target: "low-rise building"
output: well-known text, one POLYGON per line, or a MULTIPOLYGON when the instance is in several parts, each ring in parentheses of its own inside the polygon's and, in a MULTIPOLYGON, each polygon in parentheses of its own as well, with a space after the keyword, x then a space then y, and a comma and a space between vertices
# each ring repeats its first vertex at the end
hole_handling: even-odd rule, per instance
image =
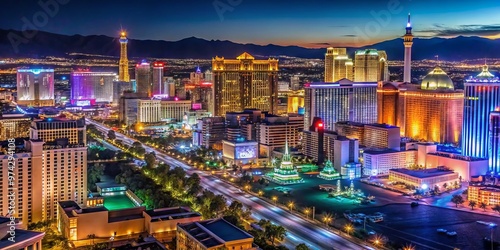
POLYGON ((433 168, 431 169, 416 170, 404 169, 393 169, 389 170, 389 181, 398 182, 413 186, 425 190, 432 189, 436 186, 442 190, 448 187, 452 187, 456 182, 458 185, 458 173, 457 173, 445 168, 433 168), (444 186, 445 182, 447 184, 444 186))
POLYGON ((475 185, 471 184, 468 188, 468 200, 470 201, 474 201, 478 203, 483 202, 490 206, 500 205, 500 187, 498 186, 482 185, 475 185))
POLYGON ((253 244, 254 239, 253 236, 228 222, 223 219, 214 219, 212 220, 208 220, 177 225, 177 246, 176 250, 187 250, 202 249, 206 250, 227 249, 250 250, 255 250, 259 249, 253 244))
POLYGON ((410 166, 416 163, 417 154, 417 150, 399 151, 388 149, 381 150, 368 150, 364 151, 363 156, 363 162, 364 166, 363 173, 364 175, 373 176, 385 176, 389 175, 389 170, 392 169, 408 168, 410 166))
POLYGON ((42 241, 46 233, 36 231, 24 230, 22 226, 18 221, 12 220, 8 217, 0 217, 0 249, 7 250, 27 249, 38 250, 42 250, 42 241))
POLYGON ((238 140, 229 141, 224 139, 222 142, 223 148, 222 146, 223 153, 222 151, 223 159, 227 162, 228 166, 234 165, 240 166, 257 163, 258 157, 258 143, 255 141, 247 141, 243 138, 239 138, 238 140))
POLYGON ((185 223, 197 221, 201 220, 201 215, 183 207, 165 208, 160 209, 146 210, 144 206, 133 206, 128 208, 113 210, 106 208, 106 206, 88 207, 81 207, 73 201, 63 201, 58 203, 58 216, 57 221, 58 229, 62 235, 70 240, 80 240, 87 239, 89 234, 93 234, 98 238, 106 238, 124 236, 136 234, 144 232, 151 234, 174 232, 178 223, 185 223))

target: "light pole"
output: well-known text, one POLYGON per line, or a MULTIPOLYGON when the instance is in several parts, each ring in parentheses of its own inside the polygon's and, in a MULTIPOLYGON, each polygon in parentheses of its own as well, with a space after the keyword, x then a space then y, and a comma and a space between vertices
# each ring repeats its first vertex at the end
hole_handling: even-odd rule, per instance
POLYGON ((295 205, 293 201, 290 201, 288 205, 289 209, 290 207, 290 212, 293 213, 293 209, 294 205, 295 205))
POLYGON ((496 224, 492 223, 489 224, 489 225, 491 233, 490 240, 491 249, 493 250, 494 249, 493 244, 494 246, 493 242, 494 244, 493 237, 493 233, 494 229, 498 226, 496 224))
POLYGON ((277 196, 273 196, 272 199, 274 202, 276 206, 277 204, 277 200, 278 200, 277 196))
POLYGON ((306 218, 309 219, 309 217, 310 209, 308 208, 307 207, 304 211, 305 215, 306 213, 306 218))

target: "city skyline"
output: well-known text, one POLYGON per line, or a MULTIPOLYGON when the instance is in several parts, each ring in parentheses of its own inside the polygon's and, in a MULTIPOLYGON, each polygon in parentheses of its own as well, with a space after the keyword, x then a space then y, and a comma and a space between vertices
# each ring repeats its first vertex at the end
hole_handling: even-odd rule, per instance
POLYGON ((209 40, 229 40, 240 43, 291 45, 313 48, 333 46, 361 46, 401 37, 401 27, 406 23, 407 15, 411 11, 415 37, 423 38, 438 37, 475 36, 490 38, 500 38, 500 24, 493 22, 489 17, 499 10, 492 0, 477 2, 467 0, 458 5, 449 0, 441 1, 442 6, 452 6, 444 12, 436 8, 432 1, 427 0, 418 2, 403 0, 374 1, 358 0, 356 5, 350 2, 312 1, 307 3, 289 2, 285 5, 281 3, 260 1, 229 1, 225 0, 207 1, 197 1, 194 9, 192 3, 182 3, 160 2, 155 5, 139 5, 132 3, 123 3, 119 5, 94 1, 77 2, 73 1, 58 1, 57 7, 50 6, 46 8, 34 1, 29 5, 20 5, 10 0, 3 3, 11 11, 2 13, 6 20, 0 28, 18 30, 34 28, 40 30, 69 35, 100 35, 115 36, 122 28, 128 31, 130 39, 175 41, 194 36, 209 40), (43 11, 47 13, 45 20, 36 14, 43 11), (88 19, 86 13, 92 13, 92 19, 88 19), (109 9, 116 10, 110 13, 109 9))

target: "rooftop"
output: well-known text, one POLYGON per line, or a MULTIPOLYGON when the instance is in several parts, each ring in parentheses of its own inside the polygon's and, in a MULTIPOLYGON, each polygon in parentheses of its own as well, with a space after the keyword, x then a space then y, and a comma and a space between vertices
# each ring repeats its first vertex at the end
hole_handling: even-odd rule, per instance
POLYGON ((15 229, 15 242, 10 241, 8 238, 11 235, 9 234, 5 237, 1 239, 0 240, 0 249, 22 249, 33 244, 44 237, 45 233, 43 232, 31 231, 27 230, 15 229))
POLYGON ((191 210, 181 207, 177 207, 175 208, 165 208, 159 209, 147 210, 144 212, 150 216, 151 216, 151 220, 152 222, 156 221, 169 220, 184 218, 197 217, 201 216, 199 213, 193 212, 191 210))
POLYGON ((222 245, 226 242, 231 241, 249 239, 253 239, 253 236, 247 233, 223 219, 217 219, 213 220, 209 220, 191 223, 183 224, 178 224, 178 227, 182 228, 199 242, 208 248, 216 246, 222 245))
POLYGON ((372 149, 370 148, 366 150, 365 149, 364 154, 376 155, 392 153, 405 152, 403 151, 399 151, 391 149, 372 149))
POLYGON ((432 155, 434 155, 449 158, 464 161, 482 161, 489 160, 486 158, 481 158, 466 156, 461 155, 457 154, 442 152, 432 152, 427 154, 432 155))
POLYGON ((375 123, 373 124, 367 124, 367 126, 382 128, 398 128, 400 127, 390 125, 388 124, 383 124, 375 123))
POLYGON ((433 168, 421 170, 413 170, 402 168, 400 169, 391 169, 390 171, 404 174, 419 178, 424 178, 440 176, 445 175, 452 174, 455 173, 451 170, 444 169, 440 168, 433 168))

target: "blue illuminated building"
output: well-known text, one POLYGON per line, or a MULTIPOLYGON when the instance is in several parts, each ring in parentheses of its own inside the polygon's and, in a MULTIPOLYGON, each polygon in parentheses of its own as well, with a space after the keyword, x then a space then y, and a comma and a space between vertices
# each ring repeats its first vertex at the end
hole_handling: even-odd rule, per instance
MULTIPOLYGON (((471 77, 465 81, 465 93, 462 135, 462 154, 466 156, 485 158, 490 158, 488 153, 490 141, 489 129, 490 113, 500 106, 500 79, 489 72, 487 66, 485 65, 482 72, 475 77, 471 77)), ((490 165, 490 170, 493 170, 493 166, 490 165)))
POLYGON ((490 113, 489 126, 490 139, 489 150, 489 165, 493 171, 497 173, 500 172, 500 109, 496 109, 498 110, 490 113))

